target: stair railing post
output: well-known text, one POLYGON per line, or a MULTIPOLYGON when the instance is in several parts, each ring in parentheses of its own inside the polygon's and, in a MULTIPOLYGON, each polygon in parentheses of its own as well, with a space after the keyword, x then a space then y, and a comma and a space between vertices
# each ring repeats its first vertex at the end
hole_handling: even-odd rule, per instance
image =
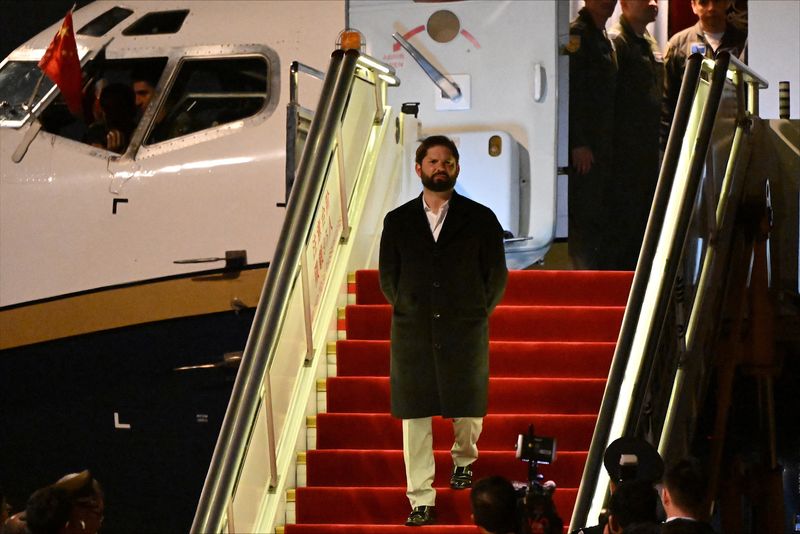
POLYGON ((337 130, 337 151, 338 175, 340 198, 340 202, 342 221, 342 233, 340 239, 341 244, 347 243, 349 239, 351 228, 349 224, 348 211, 348 200, 346 182, 346 169, 344 157, 344 146, 342 128, 342 123, 337 130))
POLYGON ((376 108, 374 122, 375 124, 379 124, 383 120, 384 114, 383 104, 382 100, 383 100, 382 88, 381 84, 375 83, 374 88, 376 108))
POLYGON ((305 364, 307 365, 312 361, 314 354, 313 325, 313 320, 311 310, 311 304, 308 258, 308 248, 307 245, 303 247, 300 260, 300 270, 303 304, 304 328, 306 347, 305 364))
POLYGON ((227 509, 226 526, 226 530, 228 534, 235 534, 234 514, 233 505, 233 499, 232 495, 228 502, 227 509))
POLYGON ((276 441, 275 436, 273 406, 271 394, 270 372, 267 372, 264 378, 262 397, 262 408, 265 413, 265 419, 267 435, 268 451, 268 461, 270 470, 268 490, 273 493, 276 491, 278 479, 277 474, 276 441))

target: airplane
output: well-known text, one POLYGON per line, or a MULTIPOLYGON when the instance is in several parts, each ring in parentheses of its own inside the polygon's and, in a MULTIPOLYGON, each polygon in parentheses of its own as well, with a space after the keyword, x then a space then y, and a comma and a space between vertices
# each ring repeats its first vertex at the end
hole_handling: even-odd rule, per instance
POLYGON ((112 2, 95 2, 73 14, 76 36, 87 85, 97 81, 130 83, 137 70, 151 73, 157 97, 146 108, 122 155, 82 142, 79 121, 65 112, 64 103, 51 83, 45 78, 28 112, 23 108, 40 76, 36 64, 55 32, 49 28, 14 51, 0 64, 4 77, 2 128, 2 226, 3 258, 0 279, 0 306, 6 307, 87 291, 202 271, 217 267, 209 258, 225 261, 226 252, 239 251, 226 261, 250 266, 267 264, 271 255, 287 197, 284 161, 286 110, 289 99, 284 68, 294 57, 313 65, 325 65, 330 48, 343 24, 341 2, 317 2, 302 12, 282 3, 196 3, 179 10, 160 2, 137 2, 123 8, 112 2), (189 116, 193 122, 190 130, 159 139, 154 123, 172 124, 189 116), (224 13, 247 15, 209 31, 207 23, 224 13), (263 20, 286 21, 271 28, 268 39, 264 37, 263 20), (330 23, 324 28, 313 22, 317 17, 330 23), (61 258, 56 269, 51 263, 53 257, 61 258), (13 152, 25 150, 16 162, 13 152))
POLYGON ((87 89, 113 83, 133 84, 140 72, 150 73, 155 95, 143 111, 125 150, 121 154, 85 143, 85 124, 69 115, 58 91, 35 67, 59 25, 44 30, 0 62, 0 390, 8 393, 3 410, 14 437, 0 443, 0 456, 16 460, 3 474, 18 483, 16 503, 54 474, 81 469, 88 456, 116 506, 107 513, 109 529, 135 528, 142 509, 154 512, 153 529, 185 530, 192 517, 265 277, 276 250, 296 170, 330 54, 345 27, 361 31, 366 53, 391 67, 401 82, 385 97, 392 108, 419 119, 404 154, 395 205, 419 191, 409 152, 419 138, 430 133, 450 134, 463 149, 460 191, 489 203, 505 228, 508 265, 521 268, 541 261, 554 239, 565 235, 563 186, 566 158, 565 56, 559 54, 568 37, 569 6, 561 2, 498 2, 324 1, 310 3, 278 2, 93 2, 72 15, 87 89), (520 45, 505 25, 504 20, 524 21, 531 39, 520 45), (514 80, 498 92, 497 80, 514 80))

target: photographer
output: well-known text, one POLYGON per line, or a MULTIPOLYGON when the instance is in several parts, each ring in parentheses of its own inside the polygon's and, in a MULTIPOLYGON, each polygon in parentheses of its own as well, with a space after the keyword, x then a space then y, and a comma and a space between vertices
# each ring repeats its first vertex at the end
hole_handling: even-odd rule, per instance
POLYGON ((552 498, 552 494, 555 490, 555 483, 548 481, 544 485, 536 484, 529 488, 525 497, 525 509, 522 534, 561 534, 563 531, 563 522, 558 514, 552 498))
POLYGON ((611 534, 630 534, 637 533, 641 534, 659 531, 659 525, 657 520, 659 496, 652 484, 645 480, 631 480, 620 483, 611 497, 609 505, 608 529, 611 534))
POLYGON ((524 486, 518 491, 511 482, 500 476, 491 476, 480 480, 475 484, 471 492, 472 516, 474 522, 482 534, 561 534, 563 530, 563 522, 557 513, 551 497, 556 485, 550 482, 540 486, 537 482, 530 487, 524 486))
POLYGON ((517 492, 511 482, 501 476, 490 476, 477 481, 471 491, 472 519, 482 534, 507 534, 519 532, 520 519, 518 509, 518 499, 517 492))

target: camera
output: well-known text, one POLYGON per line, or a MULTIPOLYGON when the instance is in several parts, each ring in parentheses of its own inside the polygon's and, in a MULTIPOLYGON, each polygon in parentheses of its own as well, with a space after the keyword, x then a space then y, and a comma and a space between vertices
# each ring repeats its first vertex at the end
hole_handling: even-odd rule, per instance
POLYGON ((519 434, 517 439, 516 458, 525 461, 546 464, 552 463, 556 458, 556 438, 537 436, 533 434, 533 425, 530 425, 528 434, 519 434))
POLYGON ((516 451, 516 458, 528 463, 528 483, 518 489, 518 509, 520 510, 522 533, 562 534, 563 523, 556 510, 552 496, 556 489, 556 484, 552 481, 542 482, 543 477, 538 471, 538 464, 550 464, 556 460, 556 439, 552 437, 535 436, 534 427, 531 423, 527 434, 518 435, 516 451))

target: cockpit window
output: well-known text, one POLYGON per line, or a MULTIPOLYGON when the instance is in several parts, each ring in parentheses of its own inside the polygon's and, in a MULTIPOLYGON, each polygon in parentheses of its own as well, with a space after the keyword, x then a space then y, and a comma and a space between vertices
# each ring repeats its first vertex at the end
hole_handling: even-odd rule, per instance
POLYGON ((129 36, 148 35, 177 33, 180 29, 190 10, 172 10, 168 11, 153 12, 146 14, 124 30, 122 35, 129 36))
MULTIPOLYGON (((46 76, 42 78, 42 72, 38 67, 36 61, 8 61, 0 70, 0 121, 16 123, 25 120, 30 111, 24 108, 30 99, 37 84, 41 78, 41 83, 37 91, 37 97, 33 100, 34 105, 42 99, 53 87, 53 82, 46 76)), ((18 124, 9 124, 13 126, 18 126, 18 124)))
POLYGON ((257 56, 231 58, 193 59, 184 61, 162 107, 157 114, 154 126, 147 138, 147 145, 189 134, 235 121, 254 115, 264 108, 268 100, 268 64, 264 57, 257 56))
POLYGON ((98 37, 105 34, 122 21, 129 17, 134 11, 122 7, 116 6, 93 19, 77 31, 77 34, 98 37))
POLYGON ((157 85, 167 61, 166 57, 156 57, 108 61, 102 53, 83 67, 83 112, 80 117, 70 113, 61 95, 57 95, 38 116, 44 131, 65 138, 103 148, 111 152, 123 153, 132 139, 133 134, 150 102, 150 98, 141 98, 136 91, 144 87, 150 87, 152 93, 157 85))

